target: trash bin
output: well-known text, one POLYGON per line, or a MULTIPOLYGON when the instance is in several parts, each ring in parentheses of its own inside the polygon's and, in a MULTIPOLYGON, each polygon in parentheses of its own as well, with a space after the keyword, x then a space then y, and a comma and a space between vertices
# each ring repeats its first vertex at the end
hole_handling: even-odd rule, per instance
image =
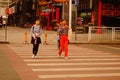
POLYGON ((89 29, 89 27, 87 25, 85 28, 85 33, 88 33, 89 29))
POLYGON ((2 24, 0 22, 0 28, 2 28, 2 24))

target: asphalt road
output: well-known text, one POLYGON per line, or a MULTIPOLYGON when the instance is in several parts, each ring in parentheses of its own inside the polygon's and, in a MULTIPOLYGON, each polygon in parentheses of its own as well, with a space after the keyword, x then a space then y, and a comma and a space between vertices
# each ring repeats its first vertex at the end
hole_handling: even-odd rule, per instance
POLYGON ((120 78, 120 50, 118 46, 116 44, 115 47, 107 45, 69 45, 69 57, 66 61, 66 59, 64 59, 64 52, 61 58, 59 58, 57 53, 58 53, 57 45, 42 45, 40 46, 37 59, 33 59, 31 58, 32 54, 31 52, 32 48, 32 45, 28 44, 8 44, 9 48, 14 51, 17 56, 21 59, 23 63, 25 63, 27 67, 29 67, 32 71, 32 72, 36 73, 36 77, 40 78, 38 79, 41 80, 79 80, 115 80, 119 80, 120 78))
POLYGON ((105 44, 103 45, 78 45, 80 46, 90 48, 96 50, 103 51, 111 53, 115 53, 120 54, 120 45, 118 44, 119 45, 115 44, 108 44, 110 45, 105 44))
MULTIPOLYGON (((66 80, 110 80, 120 80, 120 46, 119 44, 113 45, 91 45, 85 44, 87 45, 78 44, 80 45, 70 44, 69 47, 69 58, 66 60, 63 55, 65 54, 63 53, 61 58, 58 57, 58 51, 56 43, 57 43, 57 36, 56 32, 53 32, 45 31, 41 37, 42 37, 42 41, 44 42, 44 35, 45 33, 49 33, 48 36, 48 41, 49 45, 40 45, 37 59, 33 59, 31 58, 32 54, 32 45, 30 44, 25 44, 24 39, 24 33, 27 32, 28 34, 28 41, 29 43, 31 39, 30 31, 30 27, 29 29, 25 29, 16 27, 9 27, 8 30, 8 39, 10 42, 10 44, 4 45, 0 45, 0 48, 7 53, 8 57, 10 56, 9 60, 14 67, 16 71, 21 79, 22 80, 66 80)), ((0 35, 1 36, 5 35, 3 34, 2 30, 4 30, 5 29, 2 29, 0 35)), ((85 36, 83 35, 82 35, 83 37, 85 36)), ((81 36, 80 40, 82 38, 81 36)))

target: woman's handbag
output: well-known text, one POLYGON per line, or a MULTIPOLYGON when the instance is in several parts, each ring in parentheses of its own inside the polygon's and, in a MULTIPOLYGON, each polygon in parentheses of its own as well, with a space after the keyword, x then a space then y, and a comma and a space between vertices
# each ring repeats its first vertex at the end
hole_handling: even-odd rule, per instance
MULTIPOLYGON (((41 44, 41 38, 39 37, 37 37, 36 42, 37 44, 41 44)), ((31 38, 31 43, 34 44, 35 42, 35 40, 32 36, 31 38)))

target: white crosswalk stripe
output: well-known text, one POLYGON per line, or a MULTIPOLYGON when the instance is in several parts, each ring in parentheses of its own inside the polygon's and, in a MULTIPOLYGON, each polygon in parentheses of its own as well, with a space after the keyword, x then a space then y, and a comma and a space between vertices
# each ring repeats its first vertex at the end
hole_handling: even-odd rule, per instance
MULTIPOLYGON (((55 53, 53 48, 49 48, 49 49, 53 49, 49 54, 47 51, 41 50, 41 52, 39 53, 43 53, 45 54, 38 54, 38 55, 37 59, 33 59, 31 58, 32 54, 26 53, 20 53, 16 54, 27 64, 27 66, 32 68, 32 71, 38 73, 38 77, 41 79, 48 79, 46 80, 52 79, 56 79, 54 80, 65 78, 81 78, 85 77, 88 78, 93 77, 91 78, 102 77, 120 77, 120 56, 114 54, 101 52, 102 51, 96 51, 92 50, 89 52, 86 51, 88 50, 83 48, 83 51, 82 48, 80 53, 78 53, 69 55, 68 59, 64 59, 64 53, 60 59, 58 55, 56 52, 55 53), (82 72, 86 72, 84 73, 82 75, 82 72), (76 66, 78 67, 75 67, 76 66)), ((78 47, 77 49, 79 49, 78 47)), ((75 48, 74 50, 76 50, 75 48)))
POLYGON ((76 65, 80 65, 78 66, 83 65, 87 65, 85 66, 90 65, 120 65, 120 62, 107 62, 109 63, 105 62, 107 63, 101 63, 103 62, 99 63, 95 62, 97 63, 93 62, 95 63, 90 62, 92 63, 36 63, 26 64, 29 66, 54 66, 67 65, 71 66, 76 65))
MULTIPOLYGON (((79 53, 79 55, 89 55, 90 54, 90 55, 107 55, 111 53, 104 53, 104 54, 102 52, 98 52, 98 53, 97 52, 95 53, 94 52, 86 52, 87 53, 83 52, 83 53, 79 53)), ((42 54, 39 54, 40 56, 54 56, 55 54, 58 54, 56 52, 49 52, 49 55, 48 54, 44 54, 44 53, 47 53, 47 52, 42 52, 42 54), (44 54, 44 55, 43 54, 44 54)), ((30 56, 31 54, 30 53, 20 53, 16 55, 20 55, 20 56, 27 56, 27 55, 30 56)))
MULTIPOLYGON (((24 62, 60 62, 58 61, 62 62, 60 61, 66 61, 65 59, 24 59, 24 62)), ((109 59, 71 59, 67 60, 68 61, 66 62, 73 61, 120 61, 120 59, 118 58, 111 58, 109 59)))
POLYGON ((89 71, 98 70, 120 70, 120 67, 102 67, 94 68, 96 67, 92 68, 52 68, 38 69, 31 69, 34 71, 78 71, 91 70, 89 71))
POLYGON ((120 76, 120 73, 100 73, 102 74, 98 73, 100 74, 70 74, 58 75, 54 74, 56 75, 39 75, 39 78, 69 78, 67 77, 72 78, 79 77, 77 78, 82 77, 107 77, 120 76))
MULTIPOLYGON (((69 56, 69 58, 87 58, 91 57, 92 58, 120 58, 120 56, 113 55, 105 56, 107 55, 100 56, 102 55, 95 55, 97 56, 93 55, 88 55, 90 56, 69 56)), ((58 58, 58 56, 54 55, 56 56, 37 56, 40 58, 58 58)), ((27 55, 28 56, 24 55, 26 56, 21 56, 21 58, 31 58, 31 56, 27 55)))

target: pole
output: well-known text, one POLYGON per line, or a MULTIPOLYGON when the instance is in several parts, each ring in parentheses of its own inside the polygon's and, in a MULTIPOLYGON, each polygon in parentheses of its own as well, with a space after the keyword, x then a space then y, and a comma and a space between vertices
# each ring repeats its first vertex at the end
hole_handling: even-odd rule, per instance
POLYGON ((94 23, 94 11, 92 11, 91 19, 91 23, 94 23))
POLYGON ((49 11, 47 17, 48 15, 48 24, 47 22, 48 26, 48 30, 52 30, 50 28, 50 13, 49 11))
POLYGON ((52 20, 54 20, 54 6, 52 6, 52 20))
POLYGON ((5 24, 5 41, 7 41, 7 26, 5 24))
POLYGON ((115 28, 112 28, 112 41, 116 40, 115 39, 115 28))
POLYGON ((88 36, 88 41, 91 41, 91 27, 89 27, 88 36))
POLYGON ((64 11, 65 13, 64 9, 65 3, 63 1, 63 4, 62 11, 63 9, 62 14, 62 19, 64 19, 64 11))
POLYGON ((56 18, 58 24, 59 22, 59 8, 56 8, 56 18))
POLYGON ((77 18, 78 16, 77 9, 78 11, 78 6, 76 6, 76 18, 75 23, 76 21, 75 26, 75 40, 77 40, 77 37, 76 28, 77 24, 76 26, 77 22, 77 18))
POLYGON ((71 40, 72 36, 72 29, 71 25, 72 21, 72 0, 69 0, 69 30, 68 34, 69 42, 71 40))
POLYGON ((28 36, 27 32, 24 33, 25 43, 29 42, 28 41, 28 36))
POLYGON ((98 3, 98 27, 97 34, 102 34, 101 27, 101 23, 102 11, 102 2, 100 0, 98 3))

